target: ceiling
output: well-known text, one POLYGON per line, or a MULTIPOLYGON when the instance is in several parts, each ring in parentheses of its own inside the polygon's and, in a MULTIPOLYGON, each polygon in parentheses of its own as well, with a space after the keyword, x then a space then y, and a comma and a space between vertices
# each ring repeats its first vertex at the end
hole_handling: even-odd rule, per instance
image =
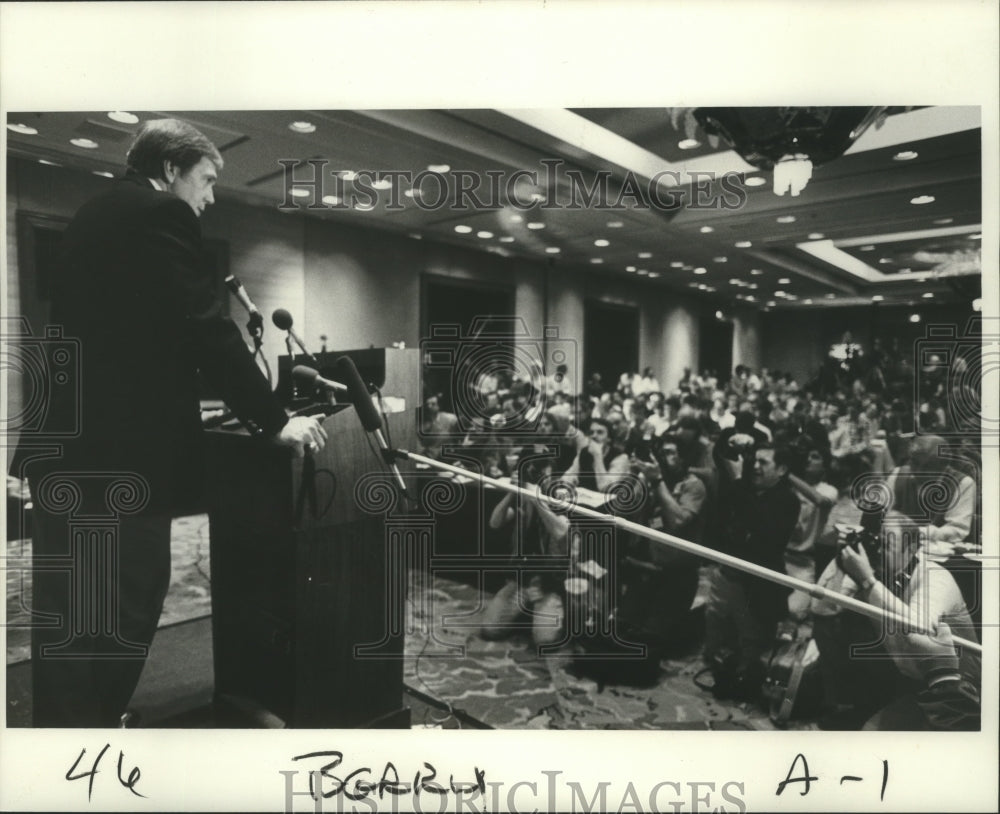
MULTIPOLYGON (((888 108, 882 125, 869 127, 843 156, 816 167, 800 197, 775 195, 770 174, 751 167, 721 138, 703 133, 690 109, 646 108, 638 109, 263 111, 171 112, 195 124, 221 149, 225 162, 218 195, 257 205, 295 207, 308 216, 368 226, 509 256, 540 259, 585 272, 642 278, 644 284, 681 290, 712 303, 781 310, 868 303, 901 304, 966 302, 980 295, 981 127, 978 107, 928 107, 916 109, 888 108), (396 173, 387 189, 371 186, 385 172, 396 173), (291 122, 310 122, 313 132, 293 132, 291 122), (299 181, 300 199, 288 196, 290 180, 299 181), (428 167, 444 172, 445 190, 428 167), (604 189, 604 197, 587 200, 589 192, 604 189), (317 177, 322 188, 300 183, 317 177), (419 197, 406 197, 416 182, 419 197), (682 150, 685 138, 698 143, 682 150)), ((120 172, 125 151, 138 124, 113 121, 105 111, 8 114, 8 153, 94 172, 120 172), (70 143, 79 138, 90 139, 91 148, 70 143)), ((167 113, 132 111, 140 121, 167 113)))

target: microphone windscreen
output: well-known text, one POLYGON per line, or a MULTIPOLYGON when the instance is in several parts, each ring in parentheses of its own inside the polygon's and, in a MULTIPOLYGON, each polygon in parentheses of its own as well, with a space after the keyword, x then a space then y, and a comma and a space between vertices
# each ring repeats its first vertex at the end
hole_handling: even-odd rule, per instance
POLYGON ((231 292, 235 294, 239 289, 241 287, 241 283, 238 278, 234 275, 230 275, 225 278, 224 282, 227 287, 231 292))
POLYGON ((310 367, 303 365, 298 365, 293 368, 292 372, 293 378, 302 383, 308 385, 314 384, 319 376, 319 372, 310 367))
POLYGON ((353 404, 364 429, 370 433, 381 428, 381 419, 353 361, 350 357, 342 356, 336 362, 337 379, 343 382, 347 387, 349 399, 353 404))
POLYGON ((273 324, 281 330, 289 330, 293 324, 293 320, 291 314, 285 309, 279 309, 274 310, 272 317, 273 324))

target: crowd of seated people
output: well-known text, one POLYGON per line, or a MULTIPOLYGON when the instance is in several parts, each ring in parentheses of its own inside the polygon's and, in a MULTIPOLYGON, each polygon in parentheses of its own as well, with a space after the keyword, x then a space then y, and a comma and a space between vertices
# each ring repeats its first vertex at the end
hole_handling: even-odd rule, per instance
MULTIPOLYGON (((715 693, 741 702, 760 703, 766 660, 779 623, 793 622, 814 639, 824 681, 824 725, 834 728, 884 727, 965 729, 978 727, 979 664, 970 649, 955 647, 952 636, 977 641, 977 630, 952 574, 935 561, 951 553, 980 550, 981 485, 978 476, 978 435, 955 435, 947 411, 948 375, 931 359, 927 370, 916 372, 892 344, 875 343, 867 356, 848 338, 814 379, 801 384, 790 374, 738 365, 726 381, 712 371, 686 371, 674 389, 662 390, 651 368, 621 375, 609 389, 598 374, 590 375, 578 394, 562 369, 545 380, 543 399, 524 382, 509 381, 505 392, 483 394, 483 404, 496 406, 497 413, 459 429, 428 400, 423 427, 447 428, 454 460, 478 461, 485 475, 517 479, 524 460, 544 453, 548 458, 546 476, 602 493, 627 478, 642 485, 643 503, 629 510, 628 519, 902 615, 925 630, 881 635, 879 622, 729 565, 721 566, 636 535, 622 535, 618 553, 622 585, 616 597, 663 637, 684 624, 698 585, 699 565, 706 578, 704 658, 716 677, 715 693), (858 484, 879 485, 886 496, 881 542, 862 548, 852 535, 863 520, 858 484), (539 444, 512 443, 502 429, 522 419, 537 400, 539 444), (854 654, 859 646, 870 650, 863 658, 854 654)), ((496 638, 524 615, 538 642, 561 642, 551 626, 564 616, 559 581, 532 574, 498 592, 488 612, 482 635, 496 638)), ((566 551, 566 525, 540 501, 505 499, 489 521, 495 527, 508 524, 540 551, 566 551)), ((440 455, 442 438, 427 438, 425 450, 440 455)))

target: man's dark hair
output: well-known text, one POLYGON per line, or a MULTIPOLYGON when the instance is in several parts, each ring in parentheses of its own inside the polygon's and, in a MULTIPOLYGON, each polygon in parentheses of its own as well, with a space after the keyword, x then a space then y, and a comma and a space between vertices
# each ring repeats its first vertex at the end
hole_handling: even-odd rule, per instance
POLYGON ((610 439, 612 433, 612 428, 610 422, 603 418, 597 417, 591 417, 587 423, 588 434, 589 436, 589 431, 593 424, 598 424, 606 429, 610 439))
POLYGON ((757 445, 756 451, 765 450, 773 450, 774 454, 773 459, 776 466, 784 466, 789 473, 796 471, 797 465, 797 455, 794 449, 788 445, 783 443, 774 443, 765 441, 757 445))
POLYGON ((155 179, 164 179, 164 162, 169 161, 178 167, 182 174, 187 172, 204 158, 208 158, 220 172, 224 162, 218 150, 210 140, 194 127, 178 119, 165 118, 146 121, 140 127, 126 157, 127 167, 145 177, 155 179))

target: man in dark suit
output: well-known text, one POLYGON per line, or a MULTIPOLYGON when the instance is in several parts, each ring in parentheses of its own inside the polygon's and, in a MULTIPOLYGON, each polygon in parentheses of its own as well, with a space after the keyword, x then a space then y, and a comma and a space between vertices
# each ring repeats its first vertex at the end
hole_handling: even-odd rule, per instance
POLYGON ((314 418, 287 418, 233 323, 221 313, 215 280, 204 263, 198 216, 214 201, 213 188, 223 164, 219 151, 201 132, 177 119, 146 121, 128 152, 126 177, 81 208, 65 232, 63 261, 52 285, 52 322, 80 344, 77 387, 56 388, 50 408, 55 417, 77 410, 79 434, 63 443, 61 454, 46 458, 33 451, 27 467, 35 504, 32 651, 34 724, 38 726, 119 726, 140 675, 169 584, 171 508, 200 474, 201 427, 198 382, 199 371, 222 393, 227 404, 254 434, 294 449, 297 454, 323 447, 325 432, 314 418), (62 397, 77 390, 78 400, 62 397))

